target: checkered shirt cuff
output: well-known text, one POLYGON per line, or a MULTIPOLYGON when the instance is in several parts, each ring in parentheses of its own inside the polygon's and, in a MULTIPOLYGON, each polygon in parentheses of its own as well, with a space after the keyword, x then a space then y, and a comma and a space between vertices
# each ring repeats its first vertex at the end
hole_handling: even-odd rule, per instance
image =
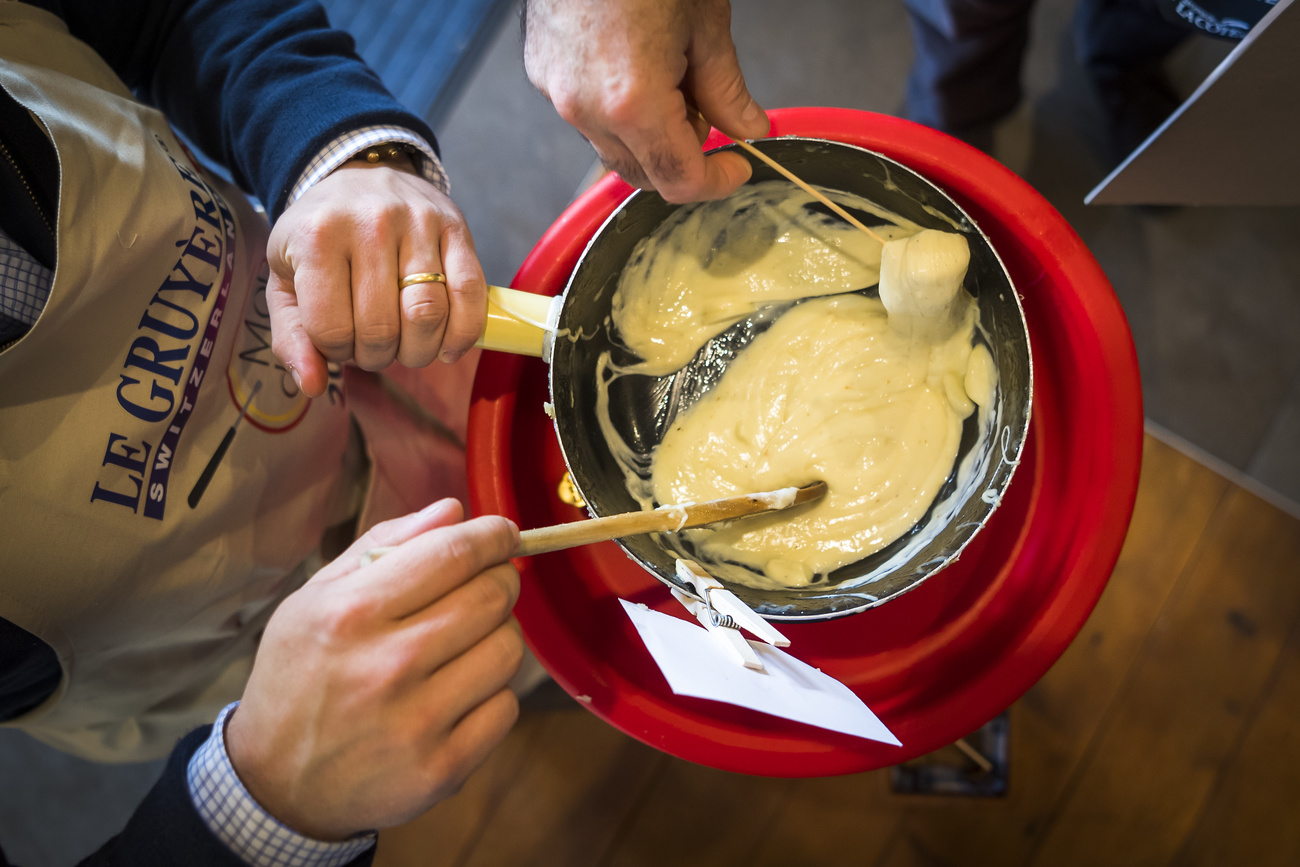
POLYGON ((213 726, 212 733, 189 761, 187 776, 191 799, 199 815, 214 834, 235 854, 253 867, 339 867, 353 860, 374 844, 377 837, 373 834, 342 842, 324 842, 305 837, 281 824, 256 802, 239 779, 229 759, 224 742, 225 722, 239 702, 234 702, 222 710, 213 726))
POLYGON ((0 230, 0 345, 19 336, 36 322, 47 302, 52 281, 53 272, 43 266, 0 230))
POLYGON ((359 129, 345 134, 332 141, 313 159, 290 192, 286 206, 291 205, 316 183, 351 158, 373 146, 392 143, 409 144, 417 149, 415 162, 421 175, 445 193, 449 193, 449 183, 442 165, 433 149, 423 137, 411 131, 399 127, 373 126, 359 129))

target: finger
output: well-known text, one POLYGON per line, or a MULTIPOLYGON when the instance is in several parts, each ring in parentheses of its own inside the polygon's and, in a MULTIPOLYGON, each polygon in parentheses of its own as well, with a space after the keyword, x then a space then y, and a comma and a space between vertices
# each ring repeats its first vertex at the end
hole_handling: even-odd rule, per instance
POLYGON ((524 645, 518 627, 511 621, 501 623, 494 629, 431 672, 427 672, 421 691, 447 697, 439 709, 444 716, 445 728, 449 728, 477 705, 508 685, 509 681, 518 671, 524 656, 524 645))
POLYGON ((419 512, 377 524, 353 542, 346 551, 328 565, 311 580, 316 583, 342 578, 356 572, 362 568, 362 557, 368 551, 379 548, 396 548, 428 531, 457 524, 463 519, 463 505, 455 498, 445 498, 434 503, 419 512))
POLYGON ((269 275, 266 293, 271 328, 273 353, 290 372, 299 388, 309 397, 317 397, 324 393, 328 384, 327 360, 316 350, 302 323, 302 318, 292 280, 292 272, 283 277, 273 269, 269 275))
POLYGON ((464 652, 430 674, 414 692, 417 700, 436 712, 433 729, 451 730, 478 706, 491 699, 503 689, 508 691, 508 683, 517 672, 524 658, 524 644, 517 624, 512 621, 500 625, 464 652))
POLYGON ((492 751, 506 736, 518 718, 519 711, 517 699, 509 689, 501 688, 464 714, 449 732, 439 731, 435 735, 439 739, 428 752, 428 762, 424 770, 425 779, 439 781, 429 797, 428 806, 457 793, 466 780, 487 758, 492 751))
MULTIPOLYGON (((712 154, 705 156, 706 161, 718 161, 723 172, 736 177, 743 177, 742 183, 747 182, 752 175, 752 165, 741 153, 725 152, 718 154, 712 154)), ((688 117, 701 144, 705 143, 713 128, 711 122, 687 99, 688 117)))
POLYGON ((416 667, 427 674, 431 674, 482 641, 507 621, 519 594, 519 575, 511 563, 502 563, 485 570, 425 608, 402 621, 403 632, 422 649, 422 664, 416 667))
POLYGON ((294 269, 294 280, 303 327, 319 353, 329 361, 344 362, 353 359, 354 321, 352 296, 351 264, 341 251, 341 244, 331 252, 317 251, 294 269))
POLYGON ((400 240, 406 233, 408 227, 404 218, 390 213, 379 216, 375 231, 355 241, 351 251, 352 273, 352 317, 355 326, 353 356, 356 364, 365 370, 381 370, 389 366, 397 356, 402 327, 399 305, 399 262, 400 240))
MULTIPOLYGON (((436 360, 442 348, 450 310, 447 284, 439 282, 415 283, 401 290, 401 340, 396 360, 410 368, 424 367, 436 360)), ((415 220, 403 241, 400 256, 402 276, 420 273, 442 273, 449 283, 440 255, 440 222, 434 215, 415 220)))
POLYGON ((615 173, 628 184, 641 189, 654 190, 654 186, 634 155, 618 139, 596 136, 590 136, 588 140, 603 165, 607 170, 615 173))
POLYGON ((486 323, 487 295, 486 284, 480 263, 477 257, 472 237, 464 221, 461 217, 457 222, 445 221, 441 240, 446 271, 448 296, 450 308, 442 344, 441 359, 447 363, 454 363, 472 348, 484 331, 486 323))
POLYGON ((727 4, 716 4, 702 9, 695 36, 687 50, 688 73, 682 87, 688 98, 715 127, 733 138, 753 139, 765 137, 771 128, 769 119, 747 88, 730 32, 730 13, 727 4))
POLYGON ((505 562, 518 548, 518 530, 512 522, 500 516, 484 516, 462 523, 437 528, 409 540, 373 564, 374 571, 368 573, 367 581, 373 581, 373 592, 382 596, 381 607, 387 617, 400 619, 424 608, 490 567, 505 562))
POLYGON ((622 135, 623 141, 645 173, 653 186, 666 201, 675 203, 722 198, 732 193, 751 176, 749 161, 737 154, 717 154, 706 159, 701 151, 695 130, 687 119, 684 100, 675 122, 657 128, 633 130, 622 135))

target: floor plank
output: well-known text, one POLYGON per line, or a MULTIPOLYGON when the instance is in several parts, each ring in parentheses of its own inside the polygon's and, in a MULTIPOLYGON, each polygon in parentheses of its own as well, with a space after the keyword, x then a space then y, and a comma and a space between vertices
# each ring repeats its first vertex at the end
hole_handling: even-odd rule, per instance
POLYGON ((1295 865, 1300 858, 1300 825, 1295 820, 1300 808, 1300 728, 1295 724, 1300 717, 1300 629, 1293 629, 1278 675, 1261 704, 1240 749, 1227 768, 1176 862, 1181 867, 1215 867, 1227 864, 1247 864, 1257 867, 1295 865))
POLYGON ((466 784, 462 792, 410 823, 381 833, 375 867, 471 867, 475 865, 561 865, 571 867, 597 863, 652 777, 670 759, 628 737, 577 706, 571 709, 523 712, 514 730, 466 784))
POLYGON ((758 829, 751 853, 744 863, 753 867, 790 867, 794 865, 816 865, 820 867, 851 867, 873 863, 884 851, 899 825, 908 799, 900 799, 889 792, 889 771, 884 770, 832 778, 797 780, 774 820, 768 827, 758 829))
POLYGON ((755 831, 770 824, 786 798, 792 785, 791 780, 756 777, 724 772, 673 758, 668 764, 605 863, 612 867, 659 867, 663 865, 708 865, 712 867, 746 863, 746 854, 752 847, 755 831))
POLYGON ((1248 720, 1248 713, 1262 697, 1300 610, 1300 582, 1295 580, 1300 554, 1298 522, 1240 488, 1233 488, 1218 508, 1185 576, 1153 627, 1134 672, 1036 852, 1032 864, 1065 867, 1075 864, 1154 865, 1170 863, 1191 833, 1248 720))
POLYGON ((373 867, 449 867, 463 862, 472 853, 485 825, 493 816, 530 756, 543 747, 542 733, 549 720, 545 714, 524 713, 506 738, 472 776, 456 796, 437 805, 422 816, 404 825, 381 832, 373 867))
POLYGON ((1138 498, 1125 545, 1105 593, 1077 638, 1047 675, 1014 706, 1011 718, 1010 788, 1006 798, 982 802, 951 798, 932 807, 911 811, 882 865, 901 867, 916 864, 967 864, 1014 865, 1024 863, 1066 785, 1071 770, 1079 764, 1167 598, 1229 485, 1220 477, 1151 437, 1146 437, 1138 498))
POLYGON ((513 867, 580 867, 599 864, 620 830, 639 807, 647 787, 669 759, 661 753, 630 738, 592 714, 576 707, 572 710, 547 712, 543 731, 496 812, 487 820, 471 855, 459 863, 467 867, 506 865, 513 867))

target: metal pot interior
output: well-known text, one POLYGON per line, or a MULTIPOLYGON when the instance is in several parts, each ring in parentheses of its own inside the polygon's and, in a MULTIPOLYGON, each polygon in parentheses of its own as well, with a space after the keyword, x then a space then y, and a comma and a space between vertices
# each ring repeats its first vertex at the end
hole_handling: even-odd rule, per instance
MULTIPOLYGON (((728 582, 729 589, 758 612, 772 619, 819 619, 842 616, 882 604, 913 587, 954 560, 995 509, 1019 459, 1030 415, 1032 372, 1024 315, 1008 274, 987 239, 953 200, 924 178, 887 157, 853 146, 818 139, 785 138, 760 141, 756 145, 803 179, 816 185, 857 194, 922 226, 966 233, 972 256, 964 287, 980 302, 980 320, 976 339, 988 342, 1000 376, 994 406, 980 421, 978 412, 967 419, 953 472, 926 515, 906 534, 886 548, 833 572, 821 583, 795 590, 759 590, 728 582)), ((568 284, 559 325, 562 338, 556 340, 549 377, 558 438, 575 483, 593 516, 639 510, 597 421, 597 369, 602 352, 621 365, 635 359, 620 343, 608 316, 621 271, 637 243, 678 209, 653 192, 637 191, 616 210, 591 240, 568 284)), ((782 312, 769 310, 737 323, 708 343, 685 368, 667 377, 623 376, 609 388, 610 417, 622 438, 648 469, 650 454, 677 413, 691 405, 720 379, 729 361, 782 312)), ((688 591, 675 576, 675 559, 690 553, 675 536, 646 535, 620 541, 628 555, 664 583, 688 591)), ((753 183, 779 178, 779 174, 753 159, 753 183)), ((869 226, 882 223, 878 216, 859 211, 853 215, 869 226)))

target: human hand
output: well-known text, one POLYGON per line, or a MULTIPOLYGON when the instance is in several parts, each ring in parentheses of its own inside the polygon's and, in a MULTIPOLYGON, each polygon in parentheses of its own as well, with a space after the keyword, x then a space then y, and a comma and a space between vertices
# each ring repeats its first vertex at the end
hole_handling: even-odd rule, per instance
POLYGON ((747 90, 730 33, 729 0, 528 0, 525 13, 525 66, 530 81, 550 99, 559 114, 590 141, 603 163, 633 185, 656 189, 668 202, 683 202, 726 197, 750 177, 751 166, 740 153, 702 154, 700 146, 707 136, 710 123, 734 138, 761 138, 769 132, 769 120, 747 90))
POLYGON ((307 836, 328 841, 407 821, 453 793, 509 730, 517 715, 517 702, 506 685, 522 660, 523 642, 509 614, 519 592, 518 575, 507 559, 518 547, 518 529, 504 518, 488 516, 461 523, 461 508, 456 500, 442 500, 422 512, 376 526, 281 604, 268 624, 241 704, 229 718, 225 739, 232 764, 253 797, 282 823, 307 836), (359 566, 363 551, 388 544, 401 546, 368 566, 359 566))
POLYGON ((486 319, 486 286, 466 220, 450 199, 419 175, 389 163, 348 162, 317 183, 283 213, 272 229, 268 245, 269 276, 267 295, 274 352, 309 397, 323 395, 328 383, 327 362, 353 362, 367 370, 381 370, 395 361, 416 369, 440 357, 449 364, 464 355, 482 334, 486 319), (447 283, 421 283, 399 290, 401 277, 418 272, 444 273, 447 283))

